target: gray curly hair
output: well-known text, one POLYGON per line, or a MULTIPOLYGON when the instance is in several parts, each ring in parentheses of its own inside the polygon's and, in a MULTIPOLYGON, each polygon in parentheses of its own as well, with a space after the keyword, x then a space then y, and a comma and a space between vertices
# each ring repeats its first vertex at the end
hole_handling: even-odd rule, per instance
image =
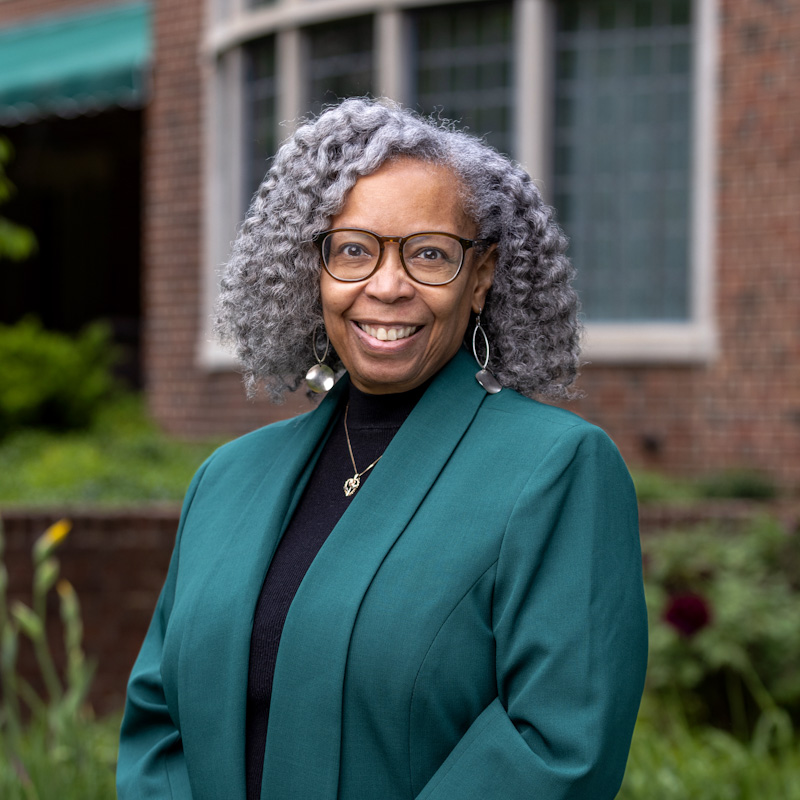
MULTIPOLYGON (((465 210, 477 225, 477 238, 497 240, 496 274, 480 318, 492 346, 489 367, 501 383, 524 394, 559 399, 573 396, 569 388, 577 376, 579 349, 578 298, 571 285, 574 272, 565 254, 567 241, 528 173, 485 143, 458 130, 449 121, 423 117, 390 101, 350 98, 305 121, 279 149, 241 227, 221 282, 216 328, 221 341, 233 347, 242 365, 248 394, 252 396, 262 384, 274 401, 280 401, 287 390, 296 390, 312 360, 312 337, 324 330, 319 287, 321 263, 311 238, 329 227, 331 218, 339 213, 358 178, 373 173, 391 158, 408 157, 449 167, 460 181, 465 210)), ((326 360, 334 369, 342 369, 340 358, 331 351, 326 360)))

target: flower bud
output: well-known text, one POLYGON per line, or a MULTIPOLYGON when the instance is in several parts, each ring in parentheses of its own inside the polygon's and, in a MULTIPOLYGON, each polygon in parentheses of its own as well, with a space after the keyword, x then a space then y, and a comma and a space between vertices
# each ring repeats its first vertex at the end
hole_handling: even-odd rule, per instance
POLYGON ((671 596, 664 614, 665 621, 675 628, 680 635, 686 638, 693 636, 710 623, 712 616, 710 605, 706 599, 700 595, 690 592, 671 596))
POLYGON ((68 519, 61 519, 49 527, 42 536, 39 537, 34 544, 33 551, 34 562, 38 565, 48 557, 56 547, 68 534, 73 524, 68 519))

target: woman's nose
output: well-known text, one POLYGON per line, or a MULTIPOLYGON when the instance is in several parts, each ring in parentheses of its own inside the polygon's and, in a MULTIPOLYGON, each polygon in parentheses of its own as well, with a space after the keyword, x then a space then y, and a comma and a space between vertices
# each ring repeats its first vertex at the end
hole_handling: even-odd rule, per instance
POLYGON ((392 302, 412 296, 415 290, 414 283, 405 270, 401 261, 399 249, 396 243, 390 242, 385 245, 382 259, 377 270, 368 280, 365 289, 366 293, 384 302, 392 302))

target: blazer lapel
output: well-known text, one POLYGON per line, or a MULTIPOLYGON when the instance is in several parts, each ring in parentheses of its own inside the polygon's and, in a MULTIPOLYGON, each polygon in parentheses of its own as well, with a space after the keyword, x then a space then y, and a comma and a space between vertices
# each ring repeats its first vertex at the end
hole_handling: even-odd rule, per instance
POLYGON ((475 363, 461 350, 425 393, 319 552, 295 596, 284 627, 275 669, 262 788, 262 800, 332 800, 337 796, 342 722, 342 694, 349 641, 361 601, 380 565, 433 484, 471 422, 486 395, 474 379, 475 363), (398 490, 403 475, 411 479, 398 490))
MULTIPOLYGON (((186 649, 193 654, 189 680, 180 683, 180 707, 186 750, 198 754, 195 772, 205 798, 245 798, 245 755, 246 699, 250 642, 255 608, 267 568, 278 542, 311 473, 319 446, 337 409, 343 385, 340 381, 314 412, 287 424, 294 427, 288 434, 282 451, 270 455, 272 460, 248 502, 235 517, 204 521, 216 531, 212 549, 185 555, 205 563, 204 585, 184 635, 194 640, 186 649), (208 647, 209 621, 213 626, 213 647, 208 647)), ((225 499, 223 486, 217 505, 229 516, 234 509, 225 499)), ((237 481, 237 475, 232 471, 230 481, 237 481)))

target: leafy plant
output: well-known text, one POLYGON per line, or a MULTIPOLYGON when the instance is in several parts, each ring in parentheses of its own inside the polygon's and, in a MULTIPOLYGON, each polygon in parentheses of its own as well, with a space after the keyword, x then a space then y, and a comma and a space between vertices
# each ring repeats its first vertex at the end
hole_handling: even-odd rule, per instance
POLYGON ((738 533, 710 527, 655 536, 644 539, 646 589, 650 622, 650 660, 647 686, 658 696, 678 701, 690 721, 733 730, 743 742, 760 735, 765 741, 783 740, 792 733, 792 718, 800 717, 800 599, 800 540, 787 534, 775 520, 763 516, 738 533))
POLYGON ((142 398, 136 395, 120 394, 102 405, 89 429, 56 434, 45 430, 19 430, 0 441, 0 504, 7 506, 58 506, 62 508, 75 505, 116 506, 155 502, 180 502, 192 475, 220 441, 185 442, 164 435, 146 415, 142 398))
MULTIPOLYGON (((14 261, 22 261, 31 255, 36 249, 36 240, 33 232, 27 228, 14 223, 0 215, 0 261, 4 258, 14 261)), ((6 173, 5 166, 13 156, 13 149, 10 141, 5 137, 0 136, 0 206, 8 201, 16 190, 6 173)))
POLYGON ((113 751, 107 747, 108 737, 99 732, 86 701, 94 669, 85 657, 82 647, 82 623, 77 595, 69 581, 59 579, 60 565, 53 553, 72 527, 67 520, 61 520, 49 528, 34 544, 32 556, 34 569, 31 606, 16 600, 9 608, 7 597, 8 575, 3 561, 4 541, 0 526, 0 685, 2 692, 0 711, 0 750, 4 756, 0 764, 0 797, 30 800, 70 796, 64 792, 70 787, 82 787, 81 798, 109 796, 109 789, 113 792, 113 751), (59 674, 52 655, 46 629, 46 597, 55 586, 58 593, 66 659, 63 675, 59 674), (17 670, 17 657, 20 640, 24 636, 31 640, 45 690, 42 697, 17 670), (104 794, 96 793, 92 787, 100 788, 104 794))
POLYGON ((631 471, 639 503, 682 503, 696 501, 701 496, 696 483, 683 479, 670 477, 654 471, 635 469, 631 471))
POLYGON ((64 736, 59 746, 54 748, 47 728, 38 723, 32 723, 23 730, 18 746, 16 766, 0 752, 0 797, 4 800, 108 800, 115 797, 115 769, 120 723, 119 714, 101 719, 85 718, 75 722, 68 736, 64 736), (24 764, 24 772, 20 771, 18 764, 24 764))
POLYGON ((710 498, 736 498, 758 500, 768 500, 774 498, 778 493, 774 482, 761 472, 745 469, 733 469, 705 477, 699 483, 699 489, 702 496, 710 498))
POLYGON ((644 504, 653 503, 678 504, 693 503, 708 499, 734 499, 767 500, 772 499, 778 495, 778 490, 774 482, 762 472, 746 469, 733 469, 709 474, 693 479, 669 476, 651 470, 633 469, 631 471, 639 502, 644 504))
POLYGON ((627 771, 617 800, 800 800, 800 743, 795 739, 785 741, 782 746, 766 752, 756 744, 742 742, 730 734, 716 728, 704 726, 690 726, 678 707, 646 693, 636 726, 627 771))
POLYGON ((20 427, 41 426, 62 429, 82 428, 89 424, 113 388, 113 380, 110 369, 115 357, 108 328, 103 323, 92 323, 74 338, 61 333, 44 330, 37 319, 29 316, 12 326, 0 326, 0 362, 4 366, 0 376, 0 436, 20 427))

